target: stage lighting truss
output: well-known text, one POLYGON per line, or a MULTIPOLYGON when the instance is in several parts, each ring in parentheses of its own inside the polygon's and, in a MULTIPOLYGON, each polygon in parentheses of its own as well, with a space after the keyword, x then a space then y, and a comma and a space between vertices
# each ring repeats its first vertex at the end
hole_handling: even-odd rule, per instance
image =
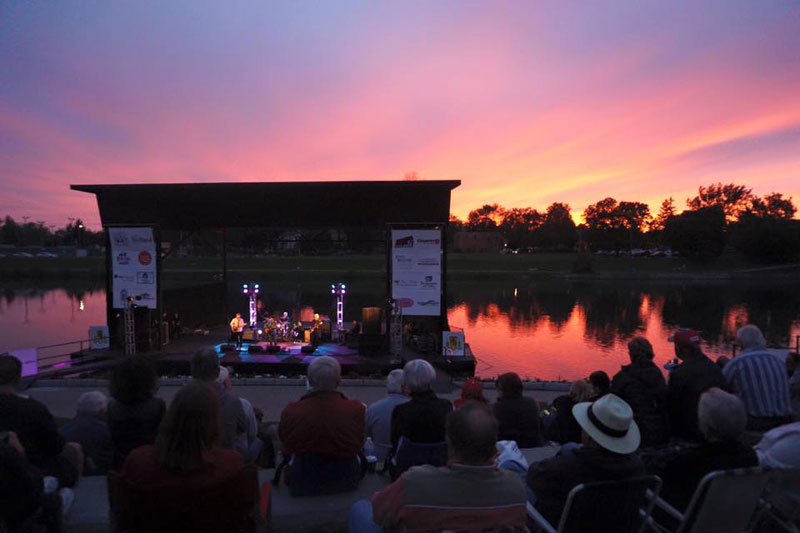
POLYGON ((258 283, 250 284, 246 283, 242 285, 242 293, 249 296, 249 324, 251 328, 255 328, 257 321, 257 296, 260 291, 260 286, 258 283))
POLYGON ((343 330, 343 303, 344 297, 346 293, 346 285, 342 283, 337 284, 331 284, 331 294, 335 294, 337 298, 336 307, 336 321, 338 330, 343 330))

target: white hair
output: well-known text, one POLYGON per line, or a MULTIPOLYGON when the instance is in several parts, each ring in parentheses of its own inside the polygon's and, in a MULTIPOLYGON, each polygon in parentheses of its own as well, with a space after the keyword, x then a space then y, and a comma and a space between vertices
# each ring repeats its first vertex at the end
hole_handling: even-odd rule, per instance
POLYGON ((698 404, 698 428, 708 442, 719 442, 737 440, 744 432, 747 420, 747 416, 744 404, 738 397, 715 387, 709 389, 701 395, 698 404))
POLYGON ((736 338, 738 342, 744 350, 753 349, 762 349, 766 347, 766 341, 761 331, 757 326, 750 324, 740 327, 736 334, 736 338))
POLYGON ((387 377, 387 393, 401 393, 404 383, 404 369, 395 369, 390 372, 387 377))
POLYGON ((430 363, 422 359, 416 359, 408 362, 404 367, 404 378, 405 384, 411 392, 416 392, 428 390, 435 379, 436 373, 434 369, 430 363))
POLYGON ((332 390, 336 389, 340 381, 341 375, 341 368, 337 360, 329 356, 320 356, 310 363, 307 373, 308 380, 312 388, 319 390, 332 390))
POLYGON ((91 391, 82 394, 79 398, 77 404, 77 413, 84 414, 97 415, 102 413, 106 410, 107 404, 107 397, 101 391, 91 391))
POLYGON ((225 384, 225 383, 228 378, 230 373, 227 367, 221 366, 219 368, 219 373, 217 377, 217 382, 220 384, 225 384))

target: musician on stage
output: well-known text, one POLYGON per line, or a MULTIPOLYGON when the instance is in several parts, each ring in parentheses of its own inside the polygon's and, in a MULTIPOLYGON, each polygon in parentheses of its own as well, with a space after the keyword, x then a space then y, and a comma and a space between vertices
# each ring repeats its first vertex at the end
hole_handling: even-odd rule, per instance
POLYGON ((243 331, 245 324, 240 312, 235 314, 237 315, 231 320, 230 325, 232 334, 235 335, 236 341, 236 349, 240 350, 242 346, 243 335, 243 331))

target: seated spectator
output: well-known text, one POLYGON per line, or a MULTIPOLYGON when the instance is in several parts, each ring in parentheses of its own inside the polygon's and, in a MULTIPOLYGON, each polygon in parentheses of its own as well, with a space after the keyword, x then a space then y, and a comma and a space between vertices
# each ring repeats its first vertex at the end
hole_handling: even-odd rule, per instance
POLYGON ((288 404, 281 413, 278 431, 285 458, 291 458, 291 470, 288 482, 294 496, 302 496, 341 492, 356 489, 361 476, 360 460, 365 432, 365 405, 359 401, 347 399, 342 393, 336 390, 341 380, 341 367, 333 357, 319 356, 308 366, 308 380, 312 390, 297 401, 288 404))
MULTIPOLYGON (((245 415, 246 427, 245 432, 239 434, 233 448, 241 452, 247 464, 251 464, 255 463, 259 456, 264 446, 264 442, 258 436, 259 429, 253 406, 246 398, 238 397, 245 415)), ((224 394, 235 396, 231 391, 232 385, 229 370, 225 367, 220 366, 217 381, 221 388, 224 394)))
POLYGON ((107 421, 107 398, 102 392, 96 391, 83 393, 78 400, 76 417, 59 430, 67 441, 78 442, 82 447, 84 455, 84 471, 86 475, 105 475, 110 468, 113 454, 111 438, 107 421))
POLYGON ((107 406, 108 416, 108 423, 113 449, 113 457, 112 464, 114 469, 119 469, 130 451, 140 446, 153 443, 166 408, 164 401, 154 396, 157 388, 157 377, 153 363, 144 356, 131 356, 119 363, 112 372, 109 385, 110 399, 107 406))
POLYGON ((659 469, 650 469, 652 473, 659 475, 663 482, 661 496, 672 505, 681 511, 686 509, 699 482, 707 474, 713 471, 748 467, 758 465, 756 455, 752 448, 743 445, 740 441, 745 429, 747 417, 743 403, 737 397, 718 388, 711 388, 701 395, 698 406, 698 424, 703 440, 699 445, 682 448, 659 469))
POLYGON ((720 368, 704 354, 700 347, 701 340, 698 331, 682 328, 668 339, 674 343, 675 356, 683 362, 670 370, 667 388, 667 407, 671 436, 690 441, 700 441, 701 437, 697 424, 697 406, 701 394, 712 387, 724 387, 724 380, 720 368))
POLYGON ((18 394, 18 388, 21 382, 22 363, 16 358, 9 355, 0 355, 0 431, 15 433, 29 462, 40 470, 43 475, 56 477, 61 486, 70 487, 76 483, 82 472, 83 466, 83 454, 80 444, 66 441, 57 429, 54 417, 43 404, 31 398, 18 394))
POLYGON ((453 530, 486 531, 525 531, 526 518, 524 485, 516 474, 496 466, 495 461, 498 424, 487 404, 471 401, 447 416, 446 431, 449 454, 447 466, 439 467, 428 465, 413 467, 390 485, 373 496, 371 504, 365 500, 357 502, 350 511, 350 532, 391 530, 396 531, 430 531, 453 530))
POLYGON ((640 442, 640 435, 630 406, 611 392, 592 403, 584 402, 573 406, 574 417, 582 429, 582 447, 560 453, 555 457, 530 465, 527 476, 527 483, 532 493, 534 505, 550 524, 558 523, 569 492, 578 484, 601 481, 619 480, 638 476, 644 474, 644 465, 636 452, 640 442))
POLYGON ((35 520, 35 516, 41 507, 43 496, 43 481, 38 469, 29 464, 25 456, 25 451, 14 432, 6 431, 0 434, 0 531, 26 531, 25 527, 35 520))
POLYGON ((730 362, 730 358, 726 356, 722 355, 717 358, 716 363, 720 370, 723 370, 726 365, 730 362))
POLYGON ((584 379, 573 381, 568 394, 560 396, 554 399, 552 406, 554 412, 544 421, 544 435, 546 439, 562 444, 569 443, 581 443, 581 428, 573 415, 572 408, 579 403, 589 401, 594 392, 592 386, 584 379))
POLYGON ((623 367, 614 377, 611 386, 611 391, 624 400, 631 406, 634 414, 634 419, 641 431, 641 447, 648 447, 666 443, 669 439, 669 432, 666 408, 666 382, 660 369, 653 363, 654 355, 652 346, 648 340, 643 337, 635 337, 628 344, 628 350, 631 364, 623 367))
POLYGON ((747 411, 747 429, 754 431, 765 431, 793 421, 789 387, 785 364, 781 360, 766 349, 766 342, 760 329, 754 325, 745 325, 736 332, 736 342, 743 350, 724 367, 723 374, 729 389, 737 394, 743 401, 747 411))
POLYGON ((784 469, 800 469, 800 422, 793 422, 768 431, 754 448, 760 465, 765 468, 784 469))
POLYGON ((384 461, 391 448, 391 421, 392 413, 395 407, 408 401, 408 397, 403 393, 404 385, 404 372, 401 368, 390 371, 387 377, 387 396, 369 406, 366 411, 366 436, 372 438, 375 446, 375 455, 379 461, 384 461))
POLYGON ((257 499, 258 485, 254 475, 251 483, 236 482, 244 469, 244 462, 238 451, 219 449, 219 401, 213 390, 204 384, 190 383, 177 392, 166 413, 154 445, 146 445, 133 450, 128 456, 116 481, 112 482, 113 510, 121 531, 246 531, 248 524, 248 511, 253 508, 257 499), (225 494, 219 494, 220 503, 207 496, 219 492, 221 487, 225 487, 225 494), (136 498, 127 499, 132 493, 136 498))
POLYGON ((239 398, 228 390, 218 381, 220 374, 219 355, 212 349, 205 349, 195 353, 191 361, 191 373, 194 380, 208 386, 217 393, 219 401, 220 427, 220 447, 224 449, 234 449, 238 451, 246 458, 248 457, 247 440, 247 432, 248 424, 244 408, 239 398))
POLYGON ((611 385, 611 381, 607 373, 601 370, 590 373, 588 380, 591 385, 593 390, 593 394, 590 401, 594 401, 598 399, 602 396, 610 392, 611 385))
POLYGON ((479 379, 472 377, 467 380, 462 387, 461 392, 461 397, 455 400, 454 405, 455 408, 459 408, 468 400, 473 400, 488 404, 488 402, 483 393, 484 389, 482 384, 479 379))
POLYGON ((410 466, 421 464, 443 465, 446 461, 445 424, 447 416, 453 409, 452 404, 449 400, 438 398, 431 388, 436 376, 434 368, 426 361, 421 358, 407 362, 404 368, 405 384, 411 399, 406 403, 396 406, 392 413, 391 428, 391 440, 396 462, 392 475, 397 477, 410 466), (405 448, 401 450, 401 440, 405 448))
POLYGON ((795 420, 800 420, 800 354, 796 353, 790 353, 787 358, 786 364, 787 366, 787 374, 789 378, 790 396, 793 412, 795 420))
POLYGON ((496 384, 499 394, 498 400, 494 405, 494 413, 499 423, 498 434, 498 440, 514 440, 520 448, 538 447, 543 445, 540 428, 539 409, 535 399, 523 396, 523 386, 519 376, 514 372, 499 375, 496 384))

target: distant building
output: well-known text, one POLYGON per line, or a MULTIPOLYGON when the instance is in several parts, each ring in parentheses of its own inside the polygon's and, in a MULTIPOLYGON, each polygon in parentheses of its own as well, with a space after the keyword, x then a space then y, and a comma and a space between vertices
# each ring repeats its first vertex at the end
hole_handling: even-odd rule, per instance
POLYGON ((459 252, 473 253, 478 252, 497 252, 503 248, 504 244, 503 236, 499 232, 493 231, 460 231, 455 233, 453 242, 455 250, 459 252))

